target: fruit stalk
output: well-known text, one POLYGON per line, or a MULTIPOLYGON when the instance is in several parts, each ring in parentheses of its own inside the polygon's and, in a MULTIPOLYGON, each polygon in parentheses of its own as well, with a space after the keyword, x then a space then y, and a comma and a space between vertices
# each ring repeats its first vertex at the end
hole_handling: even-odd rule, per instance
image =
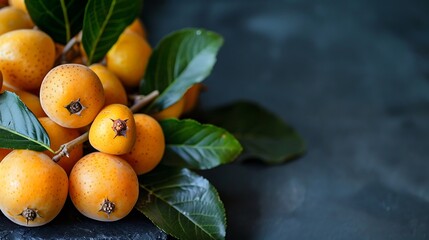
POLYGON ((76 38, 77 37, 74 37, 65 45, 61 55, 61 63, 63 64, 67 63, 67 59, 66 58, 67 54, 74 46, 77 43, 76 38))
POLYGON ((135 102, 133 106, 130 107, 130 110, 134 113, 135 113, 143 107, 145 106, 159 95, 159 91, 157 90, 152 91, 152 92, 145 96, 140 95, 138 95, 142 97, 141 98, 137 97, 135 102))
MULTIPOLYGON (((85 132, 85 133, 69 142, 66 143, 62 145, 61 146, 52 159, 54 162, 58 162, 61 158, 65 156, 69 157, 69 152, 77 145, 85 142, 88 140, 89 132, 85 132)), ((130 109, 134 114, 138 111, 153 100, 159 95, 159 91, 155 90, 156 91, 153 91, 147 95, 140 98, 137 98, 135 103, 130 107, 130 109)))

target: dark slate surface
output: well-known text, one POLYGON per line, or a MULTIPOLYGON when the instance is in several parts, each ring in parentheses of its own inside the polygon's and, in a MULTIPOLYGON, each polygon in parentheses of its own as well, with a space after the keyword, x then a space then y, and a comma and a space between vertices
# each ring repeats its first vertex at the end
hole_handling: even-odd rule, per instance
POLYGON ((73 207, 71 202, 68 201, 60 214, 51 222, 43 226, 34 228, 22 227, 15 224, 8 220, 5 216, 0 213, 0 239, 33 239, 37 240, 48 239, 133 239, 158 240, 167 239, 167 235, 155 227, 151 222, 136 211, 132 211, 127 217, 118 221, 109 223, 92 220, 83 216, 73 207))
MULTIPOLYGON (((429 1, 333 0, 326 1, 308 0, 273 0, 269 1, 219 0, 205 0, 159 1, 145 1, 144 14, 152 43, 156 43, 161 37, 174 30, 190 26, 207 28, 223 34, 226 40, 213 73, 206 83, 210 90, 203 95, 202 108, 209 108, 240 99, 255 100, 294 126, 307 142, 309 152, 301 158, 283 165, 270 167, 255 163, 242 164, 238 163, 203 172, 218 190, 226 208, 228 218, 227 239, 429 239, 429 123, 429 1)), ((42 239, 52 237, 143 239, 165 238, 146 220, 135 213, 120 222, 103 224, 86 219, 70 208, 51 224, 37 229, 20 228, 0 216, 0 238, 36 237, 42 239)))

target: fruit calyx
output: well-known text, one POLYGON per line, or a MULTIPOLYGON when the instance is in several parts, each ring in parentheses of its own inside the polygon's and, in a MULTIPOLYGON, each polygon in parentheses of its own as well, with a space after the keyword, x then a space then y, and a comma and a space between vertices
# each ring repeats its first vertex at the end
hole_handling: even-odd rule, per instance
POLYGON ((36 209, 28 208, 28 207, 22 211, 19 215, 23 216, 26 220, 26 221, 27 226, 29 221, 33 221, 38 217, 42 217, 38 214, 38 210, 36 209))
POLYGON ((82 111, 87 108, 80 102, 80 98, 76 99, 78 100, 72 101, 65 107, 68 111, 69 111, 70 115, 75 114, 79 116, 81 116, 82 111))
POLYGON ((126 122, 127 124, 128 119, 123 120, 119 119, 114 120, 112 119, 111 119, 113 123, 112 128, 112 129, 115 133, 115 139, 118 136, 122 136, 126 137, 126 132, 128 128, 126 122))
POLYGON ((108 199, 106 198, 101 205, 101 209, 100 207, 99 211, 105 212, 107 215, 109 219, 111 213, 115 210, 115 204, 108 199))

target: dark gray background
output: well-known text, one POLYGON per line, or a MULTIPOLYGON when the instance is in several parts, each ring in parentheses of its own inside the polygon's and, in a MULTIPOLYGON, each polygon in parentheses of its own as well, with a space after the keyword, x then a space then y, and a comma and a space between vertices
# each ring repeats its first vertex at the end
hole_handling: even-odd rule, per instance
MULTIPOLYGON (((268 1, 220 0, 198 0, 166 1, 145 1, 143 17, 147 26, 150 42, 154 45, 166 34, 184 27, 202 27, 221 33, 226 40, 213 73, 205 82, 209 89, 202 97, 202 108, 207 109, 240 99, 255 100, 295 127, 307 143, 308 151, 305 156, 286 164, 271 167, 256 163, 237 163, 202 172, 218 190, 226 208, 228 220, 227 239, 429 239, 429 100, 429 1, 335 0, 276 0, 268 1)), ((0 238, 87 238, 106 238, 155 239, 165 237, 135 211, 123 221, 105 224, 86 219, 70 207, 51 224, 35 229, 17 227, 0 215, 0 238)))
POLYGON ((204 173, 217 188, 226 207, 228 218, 227 239, 429 239, 429 1, 334 0, 328 1, 308 0, 246 1, 228 0, 218 1, 146 1, 145 18, 152 44, 170 32, 185 27, 204 27, 224 35, 225 42, 212 75, 205 82, 209 89, 202 97, 202 108, 209 108, 241 99, 254 100, 266 107, 296 128, 308 145, 308 153, 298 160, 279 166, 270 167, 259 164, 235 164, 218 168, 204 173))

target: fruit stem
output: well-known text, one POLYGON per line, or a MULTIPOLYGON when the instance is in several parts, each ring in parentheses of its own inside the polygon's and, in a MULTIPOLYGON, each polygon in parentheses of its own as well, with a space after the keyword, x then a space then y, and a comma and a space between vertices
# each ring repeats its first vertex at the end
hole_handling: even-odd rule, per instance
POLYGON ((61 158, 65 156, 69 157, 69 153, 76 145, 81 144, 86 141, 88 140, 89 131, 88 133, 88 131, 78 137, 60 146, 60 148, 56 153, 52 159, 54 162, 58 162, 61 158))
POLYGON ((157 90, 155 90, 153 91, 147 95, 143 96, 144 95, 139 95, 135 97, 135 103, 130 108, 130 110, 134 113, 135 113, 145 106, 159 95, 159 91, 157 90))
POLYGON ((67 54, 73 47, 77 42, 76 39, 76 37, 72 37, 74 38, 71 38, 69 42, 65 45, 61 55, 61 63, 63 64, 67 63, 67 59, 66 58, 67 54))
MULTIPOLYGON (((52 159, 54 162, 58 162, 61 158, 65 156, 69 157, 69 153, 74 147, 87 141, 89 136, 89 131, 88 131, 76 138, 60 146, 59 150, 55 152, 55 154, 52 159)), ((153 100, 159 95, 159 91, 155 90, 153 91, 147 95, 136 98, 136 102, 130 107, 130 109, 134 114, 138 111, 153 100)))

